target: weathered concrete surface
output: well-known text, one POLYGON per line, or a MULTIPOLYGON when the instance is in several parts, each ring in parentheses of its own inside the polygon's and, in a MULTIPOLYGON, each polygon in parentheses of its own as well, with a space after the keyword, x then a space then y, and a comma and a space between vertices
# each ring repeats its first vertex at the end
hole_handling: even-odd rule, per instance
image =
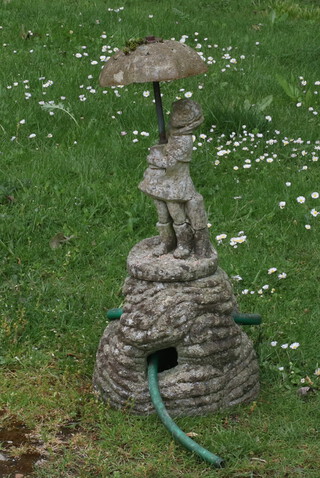
POLYGON ((202 195, 197 192, 190 175, 189 164, 192 158, 193 146, 193 133, 200 125, 204 119, 201 106, 195 101, 188 99, 182 99, 172 104, 169 126, 169 134, 166 144, 159 144, 151 147, 147 159, 148 165, 142 181, 139 185, 139 189, 152 198, 156 207, 158 215, 157 227, 159 232, 161 243, 154 251, 154 255, 160 256, 172 251, 174 259, 186 259, 194 252, 198 257, 209 258, 215 253, 211 244, 207 226, 208 222, 202 195))
POLYGON ((100 85, 104 87, 108 86, 127 85, 133 83, 158 82, 179 79, 207 72, 207 66, 194 49, 173 39, 144 44, 139 46, 128 54, 120 51, 109 59, 106 63, 100 75, 100 85))
MULTIPOLYGON (((141 280, 134 277, 128 277, 123 288, 126 298, 124 312, 119 321, 109 324, 104 333, 99 346, 93 384, 101 393, 104 400, 114 407, 120 408, 129 406, 133 413, 148 414, 154 411, 149 395, 147 379, 147 360, 149 355, 159 350, 174 348, 177 353, 177 364, 171 368, 159 373, 159 384, 162 396, 169 413, 173 415, 203 415, 239 403, 253 400, 257 395, 259 389, 257 360, 251 343, 247 336, 233 320, 230 315, 236 308, 236 302, 227 275, 219 267, 215 272, 207 277, 181 282, 168 282, 141 280)), ((166 357, 161 357, 162 365, 166 366, 166 357)))
POLYGON ((159 235, 154 237, 145 239, 132 248, 129 254, 127 261, 127 266, 129 274, 135 278, 150 281, 160 282, 189 281, 208 276, 213 274, 216 270, 218 266, 218 259, 217 254, 214 250, 210 258, 200 258, 193 254, 186 260, 175 259, 170 253, 162 255, 159 257, 154 256, 153 251, 160 243, 159 235))

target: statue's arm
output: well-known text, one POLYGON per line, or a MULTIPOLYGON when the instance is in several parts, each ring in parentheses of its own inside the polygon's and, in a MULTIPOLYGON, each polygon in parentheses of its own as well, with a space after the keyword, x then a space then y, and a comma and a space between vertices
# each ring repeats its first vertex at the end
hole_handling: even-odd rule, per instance
POLYGON ((164 157, 158 158, 160 157, 155 157, 148 159, 149 166, 150 165, 158 168, 165 169, 167 168, 166 158, 164 157))
POLYGON ((152 146, 150 153, 147 158, 148 164, 155 167, 160 168, 166 168, 167 166, 167 160, 164 151, 163 145, 157 145, 153 147, 152 146))

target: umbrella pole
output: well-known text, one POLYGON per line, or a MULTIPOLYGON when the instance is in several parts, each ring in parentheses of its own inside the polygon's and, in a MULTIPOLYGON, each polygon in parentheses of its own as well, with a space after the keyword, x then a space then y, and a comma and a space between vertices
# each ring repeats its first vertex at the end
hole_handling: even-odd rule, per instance
POLYGON ((167 143, 164 118, 162 103, 160 91, 160 86, 159 82, 153 82, 153 86, 155 101, 157 118, 158 122, 159 138, 159 144, 162 144, 167 143))

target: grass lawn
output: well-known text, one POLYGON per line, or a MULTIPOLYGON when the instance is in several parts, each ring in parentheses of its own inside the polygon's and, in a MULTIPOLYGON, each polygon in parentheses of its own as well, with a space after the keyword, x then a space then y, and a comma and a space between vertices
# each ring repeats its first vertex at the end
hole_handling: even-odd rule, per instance
POLYGON ((101 477, 127 478, 260 477, 319 477, 320 364, 319 343, 320 255, 319 251, 320 211, 320 7, 316 0, 177 0, 173 2, 95 0, 0 0, 0 289, 0 453, 17 461, 0 461, 0 476, 8 478, 18 473, 38 478, 101 477), (263 316, 263 326, 245 328, 254 343, 261 370, 261 394, 256 402, 202 418, 182 418, 176 421, 184 431, 197 433, 197 442, 225 459, 227 467, 217 471, 176 444, 155 416, 135 417, 127 410, 115 411, 99 401, 91 385, 96 349, 107 322, 106 310, 122 305, 121 287, 126 276, 126 257, 133 246, 142 239, 156 234, 154 205, 137 188, 145 168, 148 148, 157 142, 157 129, 151 84, 105 89, 97 84, 103 62, 129 39, 151 35, 183 41, 201 54, 208 65, 208 74, 161 85, 166 114, 175 98, 191 97, 202 105, 206 120, 195 137, 192 170, 193 182, 204 197, 209 218, 211 239, 219 254, 220 265, 230 277, 242 312, 257 312, 263 316), (21 439, 11 440, 10 431, 19 431, 21 439))

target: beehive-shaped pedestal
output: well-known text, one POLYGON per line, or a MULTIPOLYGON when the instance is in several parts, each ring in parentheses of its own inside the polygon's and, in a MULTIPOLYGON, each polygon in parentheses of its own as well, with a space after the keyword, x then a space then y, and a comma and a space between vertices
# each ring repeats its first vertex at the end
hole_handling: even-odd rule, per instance
POLYGON ((121 318, 107 326, 101 340, 97 354, 94 383, 105 401, 115 408, 125 407, 138 414, 148 414, 154 411, 148 390, 147 369, 148 356, 160 350, 159 385, 162 397, 169 413, 174 416, 185 415, 204 415, 243 402, 251 401, 257 396, 259 389, 257 360, 251 341, 232 318, 232 314, 237 308, 231 285, 225 272, 217 266, 217 257, 214 252, 210 258, 197 258, 194 254, 184 260, 174 259, 171 253, 154 258, 152 252, 159 242, 159 237, 144 240, 133 248, 128 258, 128 269, 129 275, 124 284, 123 291, 126 297, 121 318))

